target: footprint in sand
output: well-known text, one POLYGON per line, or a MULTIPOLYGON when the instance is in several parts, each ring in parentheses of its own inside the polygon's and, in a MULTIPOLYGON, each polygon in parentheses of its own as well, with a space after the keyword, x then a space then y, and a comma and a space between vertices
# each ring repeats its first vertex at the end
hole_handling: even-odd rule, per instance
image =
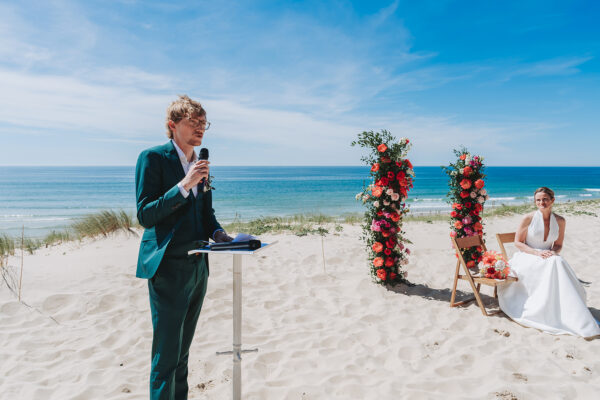
POLYGON ((23 307, 23 305, 17 301, 11 301, 4 304, 0 307, 0 313, 9 316, 14 316, 18 314, 19 312, 23 307))
POLYGON ((68 305, 72 304, 75 296, 70 294, 57 294, 55 295, 51 295, 47 297, 44 301, 42 305, 42 310, 51 313, 55 313, 64 309, 68 305))

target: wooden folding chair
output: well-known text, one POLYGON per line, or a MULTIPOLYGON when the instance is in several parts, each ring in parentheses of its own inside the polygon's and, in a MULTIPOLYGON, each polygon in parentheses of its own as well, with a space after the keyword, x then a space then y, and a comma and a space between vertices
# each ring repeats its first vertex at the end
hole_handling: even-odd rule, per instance
POLYGON ((506 260, 510 259, 508 258, 506 250, 504 246, 504 243, 511 243, 515 241, 516 232, 513 232, 509 233, 502 233, 496 234, 496 237, 501 250, 501 252, 506 260))
POLYGON ((513 277, 508 277, 503 280, 499 280, 476 276, 472 276, 468 268, 462 253, 462 249, 477 247, 481 247, 485 253, 487 250, 485 244, 479 235, 462 238, 452 238, 452 242, 458 256, 454 281, 450 302, 450 306, 454 307, 466 304, 474 300, 476 300, 483 314, 487 316, 500 312, 499 310, 494 312, 488 313, 484 306, 480 296, 480 289, 482 284, 494 287, 494 297, 497 297, 497 286, 504 283, 518 280, 513 277), (474 293, 474 297, 459 302, 455 302, 457 285, 459 279, 468 281, 474 293), (460 275, 460 268, 462 264, 465 273, 460 275))

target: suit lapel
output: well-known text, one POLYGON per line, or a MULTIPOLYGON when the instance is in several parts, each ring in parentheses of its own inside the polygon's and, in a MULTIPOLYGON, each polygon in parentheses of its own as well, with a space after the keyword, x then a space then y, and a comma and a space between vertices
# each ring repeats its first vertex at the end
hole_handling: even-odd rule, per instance
POLYGON ((175 177, 177 182, 181 181, 185 176, 184 170, 180 160, 177 152, 172 142, 170 140, 166 146, 165 158, 167 159, 169 166, 173 173, 175 177))

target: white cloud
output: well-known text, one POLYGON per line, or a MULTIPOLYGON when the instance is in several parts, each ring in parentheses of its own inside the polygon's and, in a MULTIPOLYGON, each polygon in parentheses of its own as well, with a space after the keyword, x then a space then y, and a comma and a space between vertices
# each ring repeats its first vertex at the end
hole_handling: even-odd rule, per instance
POLYGON ((582 72, 577 67, 594 58, 590 56, 583 57, 559 58, 544 60, 526 64, 522 64, 506 74, 503 80, 506 81, 519 76, 533 77, 564 76, 573 75, 582 72))

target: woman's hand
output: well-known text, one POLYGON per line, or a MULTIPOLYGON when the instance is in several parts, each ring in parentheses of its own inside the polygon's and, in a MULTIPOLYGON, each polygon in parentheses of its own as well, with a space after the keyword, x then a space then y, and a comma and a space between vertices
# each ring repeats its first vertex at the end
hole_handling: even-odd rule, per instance
POLYGON ((550 250, 541 250, 537 252, 537 255, 543 258, 544 259, 545 259, 553 256, 557 254, 554 251, 550 250))

